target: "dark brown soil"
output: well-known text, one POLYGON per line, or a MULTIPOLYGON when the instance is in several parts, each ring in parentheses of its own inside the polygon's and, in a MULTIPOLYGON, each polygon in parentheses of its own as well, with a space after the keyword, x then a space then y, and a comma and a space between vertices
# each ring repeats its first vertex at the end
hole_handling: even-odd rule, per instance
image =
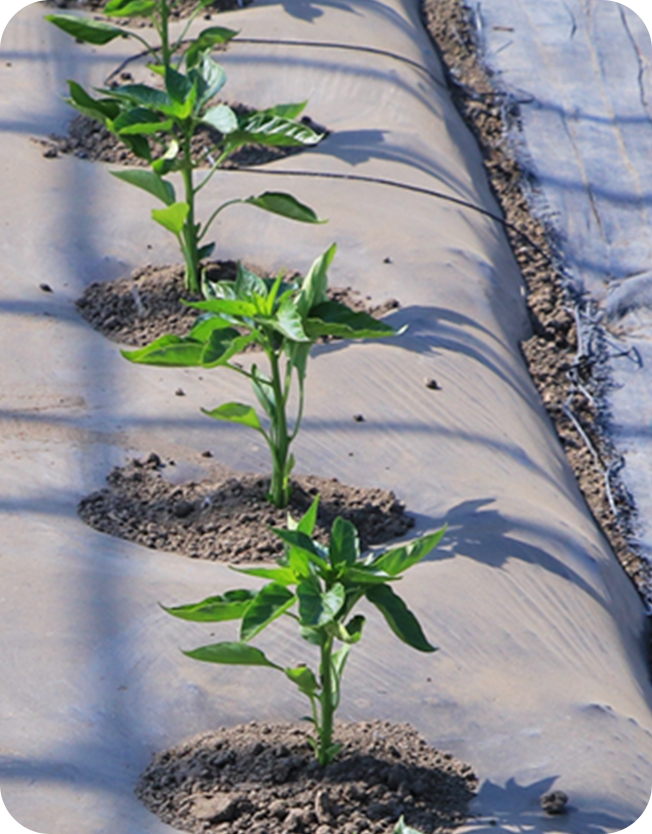
MULTIPOLYGON (((85 320, 106 337, 114 341, 132 346, 144 346, 160 336, 171 333, 183 336, 191 329, 198 314, 196 310, 182 304, 181 299, 194 300, 184 289, 184 268, 180 265, 154 267, 150 266, 137 269, 129 276, 109 282, 91 283, 77 303, 77 309, 85 320)), ((400 306, 397 300, 390 299, 380 304, 373 304, 370 298, 364 298, 352 288, 333 287, 328 290, 329 297, 347 305, 357 311, 365 311, 379 318, 400 306)), ((234 261, 222 261, 209 264, 207 268, 209 279, 213 281, 235 280, 237 267, 234 261)), ((250 267, 259 274, 266 274, 255 267, 250 267)))
POLYGON ((307 728, 291 724, 271 725, 257 722, 203 734, 155 756, 139 780, 136 792, 148 809, 176 829, 201 834, 207 831, 224 834, 390 834, 401 814, 407 824, 426 834, 451 831, 466 819, 468 804, 477 790, 477 780, 470 766, 433 748, 409 725, 377 721, 335 725, 335 738, 344 745, 336 761, 324 768, 318 765, 306 740, 307 728))
MULTIPOLYGON (((43 157, 56 158, 61 154, 72 154, 81 159, 137 167, 148 167, 149 163, 131 152, 120 139, 101 124, 86 116, 79 114, 71 120, 66 137, 52 133, 48 139, 34 137, 33 141, 43 148, 43 157)), ((256 144, 248 144, 234 152, 220 167, 229 169, 258 166, 304 152, 304 146, 272 147, 256 144)), ((213 128, 206 126, 198 130, 192 140, 193 155, 198 167, 210 167, 214 160, 211 151, 223 136, 213 128)), ((306 116, 301 121, 316 131, 327 135, 327 131, 306 116)), ((251 112, 251 108, 240 104, 228 103, 238 113, 251 112)), ((164 148, 154 142, 154 156, 164 153, 164 148)), ((123 82, 128 83, 132 78, 126 71, 121 76, 123 82)))
POLYGON ((116 467, 107 477, 108 487, 92 494, 80 501, 79 514, 86 523, 95 529, 154 549, 177 552, 190 557, 239 563, 272 560, 283 554, 282 542, 268 527, 285 528, 288 511, 297 519, 303 515, 318 493, 320 501, 315 537, 327 544, 332 523, 337 515, 348 519, 357 527, 363 549, 405 534, 414 524, 414 519, 405 513, 405 507, 392 492, 382 489, 353 487, 342 484, 335 479, 324 479, 313 476, 297 477, 292 480, 292 498, 287 510, 278 510, 265 499, 270 479, 260 475, 248 475, 174 485, 164 477, 165 464, 153 452, 146 461, 134 459, 123 467, 116 467))
POLYGON ((605 415, 598 404, 604 380, 601 370, 587 357, 578 357, 578 340, 575 311, 580 310, 582 302, 569 295, 558 265, 553 234, 531 211, 526 191, 527 183, 507 137, 508 128, 518 121, 518 107, 507 101, 483 64, 476 45, 470 11, 461 0, 423 0, 422 11, 425 24, 446 67, 454 100, 461 114, 476 137, 483 155, 488 178, 506 219, 513 228, 506 229, 528 290, 527 302, 534 334, 522 344, 524 357, 591 511, 604 532, 625 570, 643 595, 652 580, 652 568, 628 546, 626 537, 632 510, 629 498, 616 482, 607 480, 606 473, 617 461, 604 428, 605 415))

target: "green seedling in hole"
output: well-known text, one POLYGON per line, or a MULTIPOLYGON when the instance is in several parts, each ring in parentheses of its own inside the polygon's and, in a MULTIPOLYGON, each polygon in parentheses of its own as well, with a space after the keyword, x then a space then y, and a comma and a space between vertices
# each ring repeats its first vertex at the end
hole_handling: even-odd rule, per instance
POLYGON ((283 273, 274 279, 263 279, 239 264, 236 282, 204 283, 208 300, 189 304, 203 313, 187 337, 165 335, 144 348, 122 352, 132 362, 163 366, 227 367, 250 380, 255 395, 267 419, 266 427, 253 406, 237 402, 229 402, 204 413, 215 419, 248 426, 262 435, 269 446, 272 460, 272 475, 268 499, 277 507, 286 507, 290 496, 290 474, 295 462, 290 447, 300 428, 304 407, 304 387, 309 350, 318 338, 328 336, 349 339, 387 337, 401 332, 363 312, 355 312, 345 305, 327 298, 327 271, 337 250, 334 244, 315 261, 302 282, 283 283, 283 273), (261 347, 268 359, 268 374, 264 374, 255 363, 248 369, 230 360, 254 342, 261 347), (292 429, 288 419, 288 403, 294 375, 298 382, 298 406, 292 429))
POLYGON ((363 597, 379 610, 395 635, 408 645, 421 652, 433 652, 437 649, 427 640, 417 619, 391 587, 392 583, 402 578, 401 574, 427 556, 443 537, 445 528, 393 549, 361 558, 357 530, 352 523, 338 516, 333 523, 328 548, 312 538, 319 501, 318 496, 299 523, 288 517, 288 529, 273 529, 284 543, 285 553, 276 567, 232 568, 241 573, 269 580, 259 591, 233 590, 198 603, 165 609, 168 613, 183 619, 202 622, 241 620, 239 641, 211 644, 184 653, 189 657, 206 662, 269 667, 283 672, 309 700, 316 736, 310 739, 320 765, 328 765, 340 750, 333 740, 333 720, 340 701, 342 675, 351 647, 361 639, 365 616, 351 613, 363 597), (297 622, 302 638, 319 649, 319 667, 317 675, 306 665, 282 668, 249 642, 282 614, 297 622))
POLYGON ((163 79, 163 89, 139 83, 96 89, 102 96, 94 99, 78 82, 70 80, 68 103, 84 115, 102 124, 115 135, 136 155, 149 163, 151 170, 137 169, 111 172, 116 177, 146 191, 161 201, 165 207, 152 210, 153 219, 176 236, 185 262, 187 291, 200 294, 200 261, 213 253, 215 244, 205 242, 206 235, 219 213, 228 206, 242 202, 297 221, 312 223, 322 223, 312 209, 283 192, 269 192, 243 199, 230 200, 218 207, 203 225, 196 218, 196 197, 227 158, 244 145, 253 143, 268 146, 308 146, 316 144, 323 136, 298 120, 307 102, 281 105, 240 116, 226 104, 215 104, 214 99, 226 81, 225 71, 209 55, 214 46, 228 43, 238 32, 224 27, 208 27, 189 43, 184 40, 193 17, 208 4, 208 0, 201 2, 176 41, 170 39, 168 21, 177 0, 109 0, 102 13, 109 17, 145 17, 150 19, 159 36, 160 45, 156 48, 135 32, 109 23, 67 14, 46 15, 46 19, 78 40, 101 46, 119 37, 132 37, 144 43, 152 59, 149 68, 163 79), (200 163, 192 154, 192 139, 202 126, 214 127, 221 135, 220 141, 203 152, 210 165, 198 183, 195 173, 200 163), (182 174, 184 198, 178 200, 173 183, 164 177, 173 172, 182 174))

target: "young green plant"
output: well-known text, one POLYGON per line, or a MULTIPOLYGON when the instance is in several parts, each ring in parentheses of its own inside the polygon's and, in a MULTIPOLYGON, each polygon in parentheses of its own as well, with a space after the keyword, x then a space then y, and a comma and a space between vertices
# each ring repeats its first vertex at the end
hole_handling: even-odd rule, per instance
MULTIPOLYGON (((148 17, 159 35, 160 45, 153 46, 134 30, 71 14, 47 14, 46 19, 78 40, 101 46, 119 37, 132 37, 144 43, 152 60, 148 67, 163 80, 163 88, 136 82, 97 90, 101 98, 95 98, 76 82, 70 79, 68 103, 84 115, 100 123, 116 136, 136 155, 149 163, 151 170, 137 168, 111 172, 114 176, 149 193, 162 203, 164 207, 152 210, 152 218, 176 237, 185 262, 187 291, 200 294, 200 261, 213 253, 216 244, 204 240, 216 217, 228 206, 241 202, 300 222, 322 223, 313 210, 285 192, 268 192, 243 199, 232 199, 218 206, 203 225, 196 217, 196 198, 225 160, 241 147, 251 143, 267 146, 311 146, 324 136, 298 120, 307 102, 280 105, 264 110, 240 114, 224 103, 215 103, 214 99, 225 84, 226 72, 210 55, 214 46, 228 43, 238 32, 224 27, 208 27, 189 43, 185 39, 192 17, 176 40, 170 39, 169 18, 177 0, 109 0, 102 13, 109 17, 148 17), (215 140, 206 144, 198 157, 193 142, 199 130, 208 127, 218 131, 215 140), (173 182, 165 177, 174 172, 181 174, 184 198, 178 199, 173 182), (200 178, 196 170, 205 163, 207 167, 200 178)), ((208 4, 200 2, 195 14, 208 4)))
POLYGON ((289 518, 288 529, 273 529, 284 543, 285 554, 276 567, 232 568, 241 573, 270 580, 257 592, 246 589, 228 591, 195 604, 165 608, 168 613, 183 619, 201 622, 241 620, 239 640, 212 644, 184 653, 190 657, 205 662, 269 667, 283 672, 310 701, 312 722, 317 736, 310 739, 320 765, 331 763, 340 748, 333 740, 333 722, 340 700, 342 674, 352 645, 360 641, 365 620, 364 615, 351 613, 363 597, 378 609, 395 635, 410 647, 422 652, 433 652, 437 649, 427 640, 417 619, 391 587, 406 570, 426 557, 444 536, 445 528, 393 549, 361 558, 357 530, 352 523, 338 516, 333 524, 328 548, 313 538, 319 499, 317 498, 298 524, 289 518), (304 664, 283 668, 249 642, 283 614, 297 622, 302 638, 319 649, 319 664, 317 674, 304 664))
POLYGON ((320 337, 332 336, 344 339, 365 339, 391 336, 401 332, 363 312, 355 312, 345 305, 327 298, 328 270, 337 249, 334 243, 325 253, 315 260, 302 282, 284 283, 282 274, 274 279, 263 279, 241 265, 235 282, 205 283, 210 299, 189 304, 203 313, 187 337, 165 335, 143 348, 122 353, 131 362, 151 365, 211 368, 221 366, 228 368, 250 380, 254 393, 267 419, 266 427, 253 406, 237 402, 229 402, 204 413, 213 418, 250 427, 263 436, 270 450, 272 461, 272 475, 268 498, 276 507, 286 507, 290 494, 290 474, 295 462, 289 448, 299 432, 303 414, 306 371, 310 348, 320 337), (267 356, 268 373, 264 374, 255 362, 247 369, 231 360, 252 344, 257 344, 267 356), (288 405, 294 376, 298 384, 298 405, 292 428, 288 417, 288 405))

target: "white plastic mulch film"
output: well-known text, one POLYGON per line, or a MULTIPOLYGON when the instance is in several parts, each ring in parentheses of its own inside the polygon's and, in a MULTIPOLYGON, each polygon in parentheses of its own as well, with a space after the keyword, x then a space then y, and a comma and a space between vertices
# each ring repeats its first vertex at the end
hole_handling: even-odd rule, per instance
MULTIPOLYGON (((253 4, 247 34, 373 46, 376 53, 242 50, 224 58, 228 75, 243 98, 279 82, 278 100, 300 100, 309 78, 311 103, 334 131, 324 152, 276 167, 401 180, 415 190, 383 192, 375 185, 319 181, 313 195, 331 222, 318 239, 254 219, 251 247, 258 256, 286 238, 307 263, 333 237, 340 245, 338 268, 343 281, 359 279, 363 292, 400 294, 409 333, 401 351, 366 345, 354 352, 323 351, 318 365, 328 385, 314 386, 302 453, 310 466, 327 462, 343 480, 356 471, 342 444, 351 443, 369 478, 404 494, 422 526, 446 519, 452 529, 449 550, 404 582, 406 595, 441 649, 428 672, 372 627, 348 680, 343 717, 411 720, 434 742, 471 761, 482 784, 466 832, 560 831, 593 834, 616 830, 641 811, 652 777, 652 700, 643 645, 645 612, 587 512, 517 351, 525 321, 518 274, 499 227, 477 151, 446 96, 440 69, 419 23, 417 0, 263 0, 253 4), (571 813, 557 821, 543 818, 537 797, 558 782, 570 792, 571 813), (359 397, 369 411, 365 434, 352 435, 348 401, 359 397), (423 377, 434 373, 443 383, 442 398, 424 389, 423 377), (459 202, 430 201, 418 189, 437 191, 459 202), (248 69, 264 53, 264 78, 248 69), (468 213, 459 200, 482 208, 468 213)), ((0 60, 27 67, 25 89, 0 91, 17 109, 1 125, 18 160, 3 155, 0 186, 16 203, 4 208, 6 226, 24 221, 15 238, 2 240, 6 269, 25 278, 26 291, 4 280, 5 352, 25 337, 24 359, 14 361, 2 394, 17 413, 0 483, 16 487, 1 507, 8 520, 0 544, 2 619, 0 706, 0 783, 15 814, 39 827, 25 829, 0 804, 0 833, 38 830, 45 834, 162 834, 169 829, 142 808, 131 789, 149 754, 190 734, 246 716, 250 698, 266 718, 300 709, 278 687, 241 687, 238 674, 224 674, 217 698, 211 670, 189 666, 177 649, 189 638, 156 607, 160 599, 186 602, 233 585, 227 569, 146 550, 81 528, 74 502, 130 450, 159 441, 170 427, 156 421, 167 407, 170 424, 188 419, 187 448, 204 449, 204 423, 190 424, 187 404, 174 397, 175 377, 132 369, 74 316, 73 279, 81 287, 89 264, 107 278, 144 255, 149 205, 131 199, 98 167, 79 160, 44 160, 28 146, 29 136, 64 121, 62 106, 40 120, 31 103, 62 96, 68 71, 100 78, 101 50, 81 52, 62 38, 56 73, 48 74, 48 49, 33 36, 42 22, 34 12, 0 60), (37 319, 36 287, 44 268, 52 269, 57 314, 37 319), (32 213, 40 219, 39 235, 24 232, 32 213), (117 209, 99 211, 94 196, 117 209)), ((621 472, 641 511, 640 541, 652 549, 652 506, 652 379, 646 376, 652 327, 652 129, 652 50, 642 22, 610 0, 483 0, 473 5, 491 64, 522 109, 521 147, 541 184, 537 205, 556 224, 569 277, 592 298, 613 329, 614 430, 627 466, 621 472)), ((0 30, 27 2, 0 0, 0 30)), ((643 834, 652 824, 650 808, 627 831, 643 834)), ((224 237, 237 241, 241 226, 227 219, 224 237)), ((643 20, 652 13, 647 2, 631 3, 643 20)), ((313 197, 305 180, 297 180, 298 196, 313 197)), ((248 446, 241 459, 249 466, 259 453, 248 446)), ((253 174, 251 189, 270 186, 253 174)))

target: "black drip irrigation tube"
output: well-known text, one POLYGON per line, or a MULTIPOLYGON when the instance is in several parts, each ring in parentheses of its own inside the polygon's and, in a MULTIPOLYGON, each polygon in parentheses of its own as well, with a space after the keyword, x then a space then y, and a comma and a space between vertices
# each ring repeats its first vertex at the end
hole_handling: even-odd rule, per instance
MULTIPOLYGON (((226 46, 239 43, 324 49, 336 49, 376 55, 397 61, 418 70, 423 73, 437 86, 445 90, 449 89, 447 83, 438 77, 429 69, 418 62, 397 53, 372 47, 334 42, 309 41, 259 38, 241 38, 236 36, 230 40, 226 46)), ((146 49, 126 59, 105 78, 107 84, 127 66, 132 62, 140 59, 151 53, 146 49)), ((188 39, 181 43, 190 43, 188 39)))
MULTIPOLYGON (((578 350, 567 375, 571 385, 571 393, 562 405, 563 412, 573 425, 591 454, 594 464, 604 479, 607 499, 615 519, 624 531, 629 527, 627 513, 619 510, 614 494, 613 481, 618 482, 617 474, 623 465, 623 458, 617 454, 611 462, 604 461, 571 407, 573 392, 581 393, 590 403, 595 403, 594 398, 580 381, 580 368, 585 364, 599 364, 604 348, 596 350, 594 342, 597 335, 605 335, 598 320, 593 316, 586 316, 581 299, 573 298, 570 312, 575 316, 578 338, 578 350), (582 340, 582 331, 588 330, 590 337, 582 340)), ((446 193, 385 178, 343 173, 296 170, 274 170, 244 166, 220 169, 226 171, 267 175, 338 180, 375 184, 420 194, 451 203, 475 212, 492 220, 519 237, 543 258, 561 277, 566 279, 566 288, 572 285, 572 279, 558 259, 553 257, 541 247, 525 232, 501 216, 470 202, 446 193)), ((239 43, 321 49, 337 49, 381 56, 404 64, 423 73, 434 85, 448 91, 449 85, 420 63, 397 53, 372 47, 334 42, 235 37, 228 44, 239 43)), ((105 80, 108 85, 128 64, 149 54, 144 51, 123 61, 105 80)), ((640 359, 634 350, 617 353, 640 363, 640 359)), ((632 503, 630 497, 626 495, 625 505, 631 507, 632 503)), ((648 599, 646 603, 652 613, 652 601, 648 599)), ((622 496, 623 488, 618 490, 622 496)))
POLYGON ((274 176, 285 176, 311 178, 331 179, 360 182, 382 185, 420 194, 449 202, 474 211, 495 221, 503 227, 518 235, 551 264, 554 265, 550 256, 526 233, 500 215, 495 214, 489 210, 458 197, 431 189, 385 178, 353 174, 331 172, 292 170, 273 170, 252 166, 240 166, 220 169, 221 172, 232 172, 253 173, 274 176))

